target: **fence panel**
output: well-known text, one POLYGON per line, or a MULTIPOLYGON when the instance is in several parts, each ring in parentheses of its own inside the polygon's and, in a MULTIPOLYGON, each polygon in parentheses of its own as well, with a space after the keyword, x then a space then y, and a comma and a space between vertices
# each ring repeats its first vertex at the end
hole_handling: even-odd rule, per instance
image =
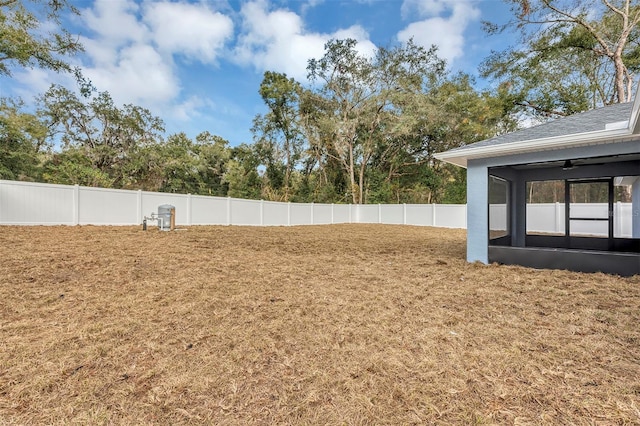
POLYGON ((394 205, 380 205, 380 219, 381 223, 390 224, 404 224, 405 220, 405 212, 406 206, 401 204, 394 205))
POLYGON ((211 224, 226 225, 230 223, 229 216, 230 199, 220 197, 198 196, 191 196, 191 207, 190 211, 191 215, 191 219, 190 223, 193 225, 207 225, 211 224))
POLYGON ((308 225, 313 224, 312 218, 313 214, 312 203, 292 203, 289 205, 290 211, 290 225, 308 225))
POLYGON ((633 212, 631 203, 623 203, 619 202, 615 204, 614 211, 614 236, 624 238, 632 238, 632 230, 633 212))
POLYGON ((62 185, 46 185, 35 183, 6 181, 2 181, 0 185, 0 223, 20 225, 74 225, 77 221, 77 211, 76 207, 77 187, 62 185))
POLYGON ((263 202, 263 214, 262 225, 269 226, 284 226, 288 225, 289 219, 289 207, 288 203, 274 202, 263 202))
MULTIPOLYGON (((565 235, 565 203, 534 203, 527 205, 526 216, 526 226, 527 232, 556 234, 565 235)), ((632 238, 632 203, 614 203, 614 237, 632 238)), ((596 217, 607 218, 608 214, 608 205, 604 203, 571 203, 571 217, 576 218, 596 217)), ((608 235, 608 226, 606 222, 572 220, 571 225, 572 234, 590 235, 604 237, 608 235)))
POLYGON ((332 204, 312 204, 313 212, 313 224, 319 225, 322 224, 330 224, 335 223, 333 220, 332 208, 332 204))
POLYGON ((356 219, 357 217, 356 223, 379 223, 380 220, 379 215, 379 205, 357 205, 356 213, 356 219))
POLYGON ((138 192, 112 189, 92 188, 80 187, 78 190, 79 195, 78 200, 78 224, 83 225, 91 224, 96 225, 132 225, 139 224, 142 218, 139 216, 138 207, 138 192))
POLYGON ((259 202, 249 200, 231 199, 231 225, 252 225, 257 226, 261 225, 261 206, 259 202))
POLYGON ((435 215, 434 226, 438 227, 457 228, 466 228, 466 205, 435 205, 435 215))
POLYGON ((432 204, 407 204, 406 219, 406 224, 410 225, 421 226, 434 226, 434 220, 433 216, 434 208, 432 204))
POLYGON ((343 204, 332 204, 333 214, 333 223, 339 224, 342 223, 351 223, 351 210, 352 206, 343 204))

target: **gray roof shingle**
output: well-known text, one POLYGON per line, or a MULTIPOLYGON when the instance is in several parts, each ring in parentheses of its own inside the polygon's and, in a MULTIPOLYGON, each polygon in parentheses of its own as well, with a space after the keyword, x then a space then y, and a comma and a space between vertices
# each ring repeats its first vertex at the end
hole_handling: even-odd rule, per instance
POLYGON ((607 124, 628 120, 632 114, 633 102, 626 102, 607 106, 551 121, 532 127, 501 135, 461 147, 450 150, 450 152, 456 152, 463 151, 469 148, 474 148, 504 144, 532 140, 603 130, 607 124))

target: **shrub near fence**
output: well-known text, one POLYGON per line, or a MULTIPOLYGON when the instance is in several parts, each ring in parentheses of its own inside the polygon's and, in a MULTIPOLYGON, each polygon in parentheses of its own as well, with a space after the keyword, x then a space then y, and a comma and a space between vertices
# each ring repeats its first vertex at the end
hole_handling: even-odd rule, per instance
MULTIPOLYGON (((218 197, 123 190, 0 180, 0 225, 141 225, 144 216, 148 216, 161 205, 168 204, 176 207, 176 225, 236 225, 269 226, 311 225, 349 223, 370 223, 399 224, 456 228, 466 228, 466 206, 429 204, 359 205, 303 203, 287 203, 218 197)), ((556 233, 564 231, 564 204, 531 204, 527 206, 528 231, 556 233)), ((631 237, 631 203, 616 203, 616 236, 631 237)), ((491 220, 506 223, 502 206, 491 206, 491 220)), ((599 204, 583 204, 577 208, 602 210, 607 205, 599 204)), ((595 228, 592 233, 598 235, 602 232, 595 228)), ((598 227, 598 221, 590 225, 598 227)))

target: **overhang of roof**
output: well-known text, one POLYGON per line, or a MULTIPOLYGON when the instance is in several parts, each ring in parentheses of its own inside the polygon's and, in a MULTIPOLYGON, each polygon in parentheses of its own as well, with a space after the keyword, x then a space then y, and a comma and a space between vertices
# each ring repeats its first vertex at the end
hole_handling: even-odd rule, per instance
MULTIPOLYGON (((436 159, 466 168, 468 160, 484 158, 491 158, 511 155, 571 148, 577 148, 585 146, 623 142, 636 135, 640 135, 640 93, 636 95, 629 117, 620 117, 620 120, 605 123, 604 129, 558 135, 527 139, 527 129, 522 131, 523 139, 509 142, 492 144, 490 139, 466 146, 435 154, 436 159)), ((558 119, 563 120, 571 117, 558 119)))

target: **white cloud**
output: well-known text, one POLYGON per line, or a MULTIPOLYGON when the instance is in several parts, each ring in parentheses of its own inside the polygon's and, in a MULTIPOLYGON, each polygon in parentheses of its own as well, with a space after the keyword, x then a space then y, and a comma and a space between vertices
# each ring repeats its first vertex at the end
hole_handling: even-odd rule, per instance
POLYGON ((204 4, 194 4, 163 2, 145 3, 144 12, 144 21, 149 24, 152 39, 161 50, 174 54, 182 54, 204 62, 213 62, 220 53, 225 43, 233 34, 233 22, 229 17, 211 10, 204 4))
POLYGON ((404 1, 401 7, 401 14, 404 19, 406 19, 416 13, 421 17, 425 17, 438 15, 447 9, 447 5, 451 5, 452 1, 442 0, 404 0, 404 1))
POLYGON ((97 34, 99 39, 110 46, 117 47, 131 43, 133 41, 141 42, 147 37, 148 29, 138 20, 136 15, 139 11, 139 7, 133 0, 95 0, 93 7, 82 11, 82 16, 86 26, 97 34))
POLYGON ((174 74, 171 63, 164 58, 151 46, 143 44, 135 44, 119 50, 116 63, 98 67, 88 67, 84 69, 84 73, 100 91, 108 91, 117 103, 132 103, 147 106, 152 106, 159 102, 167 102, 175 98, 179 93, 180 89, 178 80, 174 74))
POLYGON ((469 24, 480 17, 480 12, 473 0, 462 0, 453 2, 444 0, 405 0, 401 8, 403 17, 414 15, 424 19, 411 23, 397 34, 398 41, 406 42, 413 37, 414 42, 427 48, 434 44, 439 48, 439 56, 447 60, 449 64, 463 55, 465 44, 464 33, 469 24), (443 14, 449 16, 439 16, 443 14))
POLYGON ((358 42, 358 49, 364 54, 370 54, 375 51, 375 46, 369 39, 368 33, 361 27, 357 25, 331 33, 316 33, 307 31, 300 16, 288 10, 281 9, 269 12, 267 1, 259 0, 242 5, 241 13, 243 21, 242 28, 235 51, 235 60, 244 65, 253 65, 256 69, 283 72, 300 81, 306 80, 307 73, 306 68, 309 59, 322 57, 324 53, 324 45, 329 39, 348 38, 355 38, 358 42))
MULTIPOLYGON (((20 84, 13 89, 17 95, 26 100, 30 99, 47 91, 52 84, 59 84, 65 86, 74 85, 73 78, 68 74, 61 74, 52 72, 52 71, 39 68, 28 68, 14 73, 13 79, 20 84)), ((0 90, 0 96, 4 96, 1 89, 0 90)))
POLYGON ((181 56, 203 63, 214 63, 222 52, 226 43, 233 35, 233 23, 231 18, 211 9, 207 3, 189 3, 162 1, 145 1, 140 6, 132 0, 96 0, 90 8, 82 10, 82 24, 92 32, 81 39, 86 51, 86 60, 82 67, 84 73, 100 91, 108 91, 116 103, 131 103, 155 109, 170 110, 174 108, 178 116, 184 117, 186 105, 195 108, 205 105, 191 99, 190 103, 174 106, 182 93, 175 58, 181 56))
POLYGON ((203 117, 199 110, 204 107, 212 108, 215 105, 208 99, 204 99, 199 96, 195 95, 176 105, 171 108, 171 117, 179 121, 189 121, 195 118, 203 117))

